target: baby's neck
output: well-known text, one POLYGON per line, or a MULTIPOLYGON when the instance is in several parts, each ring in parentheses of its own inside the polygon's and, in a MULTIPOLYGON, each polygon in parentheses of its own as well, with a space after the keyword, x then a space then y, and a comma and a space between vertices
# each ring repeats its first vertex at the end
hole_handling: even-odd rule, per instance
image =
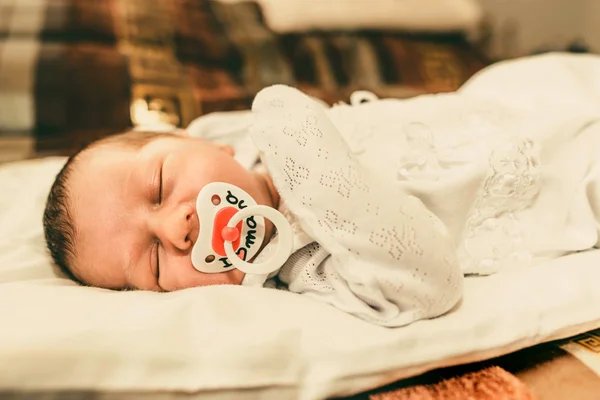
POLYGON ((274 184, 272 179, 269 174, 265 173, 260 173, 262 174, 258 174, 260 180, 262 184, 264 184, 266 188, 270 198, 272 207, 278 210, 280 202, 280 196, 274 184))

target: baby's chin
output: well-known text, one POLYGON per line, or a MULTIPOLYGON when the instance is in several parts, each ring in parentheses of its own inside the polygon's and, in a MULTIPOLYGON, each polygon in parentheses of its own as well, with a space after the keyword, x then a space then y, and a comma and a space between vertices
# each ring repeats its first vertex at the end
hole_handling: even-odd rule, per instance
POLYGON ((237 285, 241 285, 245 276, 245 273, 238 269, 233 269, 233 270, 226 272, 231 274, 231 283, 229 284, 237 285))
POLYGON ((243 280, 246 274, 240 270, 236 269, 229 270, 231 271, 212 274, 207 273, 203 273, 204 277, 201 282, 196 282, 196 286, 202 286, 225 285, 241 285, 243 280))

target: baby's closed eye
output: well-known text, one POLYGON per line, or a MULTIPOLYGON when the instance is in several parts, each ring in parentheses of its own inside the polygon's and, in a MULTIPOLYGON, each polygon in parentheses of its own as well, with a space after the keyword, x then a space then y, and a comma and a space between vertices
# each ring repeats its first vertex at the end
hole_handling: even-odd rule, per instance
POLYGON ((163 190, 163 172, 162 161, 156 171, 154 175, 153 182, 153 202, 158 205, 162 204, 163 190))

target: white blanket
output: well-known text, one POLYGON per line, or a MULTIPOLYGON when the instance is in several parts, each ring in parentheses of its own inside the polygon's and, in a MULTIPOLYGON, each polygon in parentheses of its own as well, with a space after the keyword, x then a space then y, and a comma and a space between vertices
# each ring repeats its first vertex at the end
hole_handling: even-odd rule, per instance
MULTIPOLYGON (((307 298, 280 291, 243 287, 197 288, 169 294, 141 292, 118 292, 78 287, 56 276, 44 252, 40 219, 46 192, 63 159, 50 159, 0 167, 0 361, 0 389, 174 390, 207 393, 219 389, 225 398, 254 398, 266 394, 276 398, 315 399, 355 393, 435 368, 484 359, 548 340, 569 336, 600 326, 600 267, 600 250, 588 251, 522 269, 510 268, 488 277, 466 278, 464 298, 453 311, 441 318, 422 321, 400 329, 387 329, 371 325, 307 298)), ((591 107, 586 100, 599 98, 600 74, 596 72, 597 58, 589 56, 568 57, 559 55, 528 59, 492 69, 473 79, 482 83, 499 73, 507 85, 528 85, 534 78, 518 82, 509 81, 526 70, 544 76, 562 90, 555 99, 579 107, 591 107), (582 77, 585 96, 577 95, 582 77), (561 69, 569 74, 552 74, 561 69)), ((503 99, 503 85, 497 85, 497 97, 503 99)), ((539 101, 546 101, 548 94, 539 93, 539 101)), ((524 108, 528 104, 515 99, 524 108)))

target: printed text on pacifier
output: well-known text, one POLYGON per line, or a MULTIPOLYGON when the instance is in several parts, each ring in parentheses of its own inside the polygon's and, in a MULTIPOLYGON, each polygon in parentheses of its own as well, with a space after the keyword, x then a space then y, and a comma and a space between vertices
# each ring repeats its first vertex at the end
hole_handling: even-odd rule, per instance
MULTIPOLYGON (((256 234, 257 224, 253 215, 244 220, 248 229, 247 230, 243 242, 244 246, 239 246, 235 253, 243 260, 246 261, 248 251, 256 244, 256 234)), ((240 200, 228 190, 225 198, 226 202, 231 205, 237 207, 240 211, 248 206, 244 204, 244 200, 240 200)), ((227 257, 222 257, 218 260, 223 264, 223 268, 228 268, 234 266, 229 261, 227 257)))

